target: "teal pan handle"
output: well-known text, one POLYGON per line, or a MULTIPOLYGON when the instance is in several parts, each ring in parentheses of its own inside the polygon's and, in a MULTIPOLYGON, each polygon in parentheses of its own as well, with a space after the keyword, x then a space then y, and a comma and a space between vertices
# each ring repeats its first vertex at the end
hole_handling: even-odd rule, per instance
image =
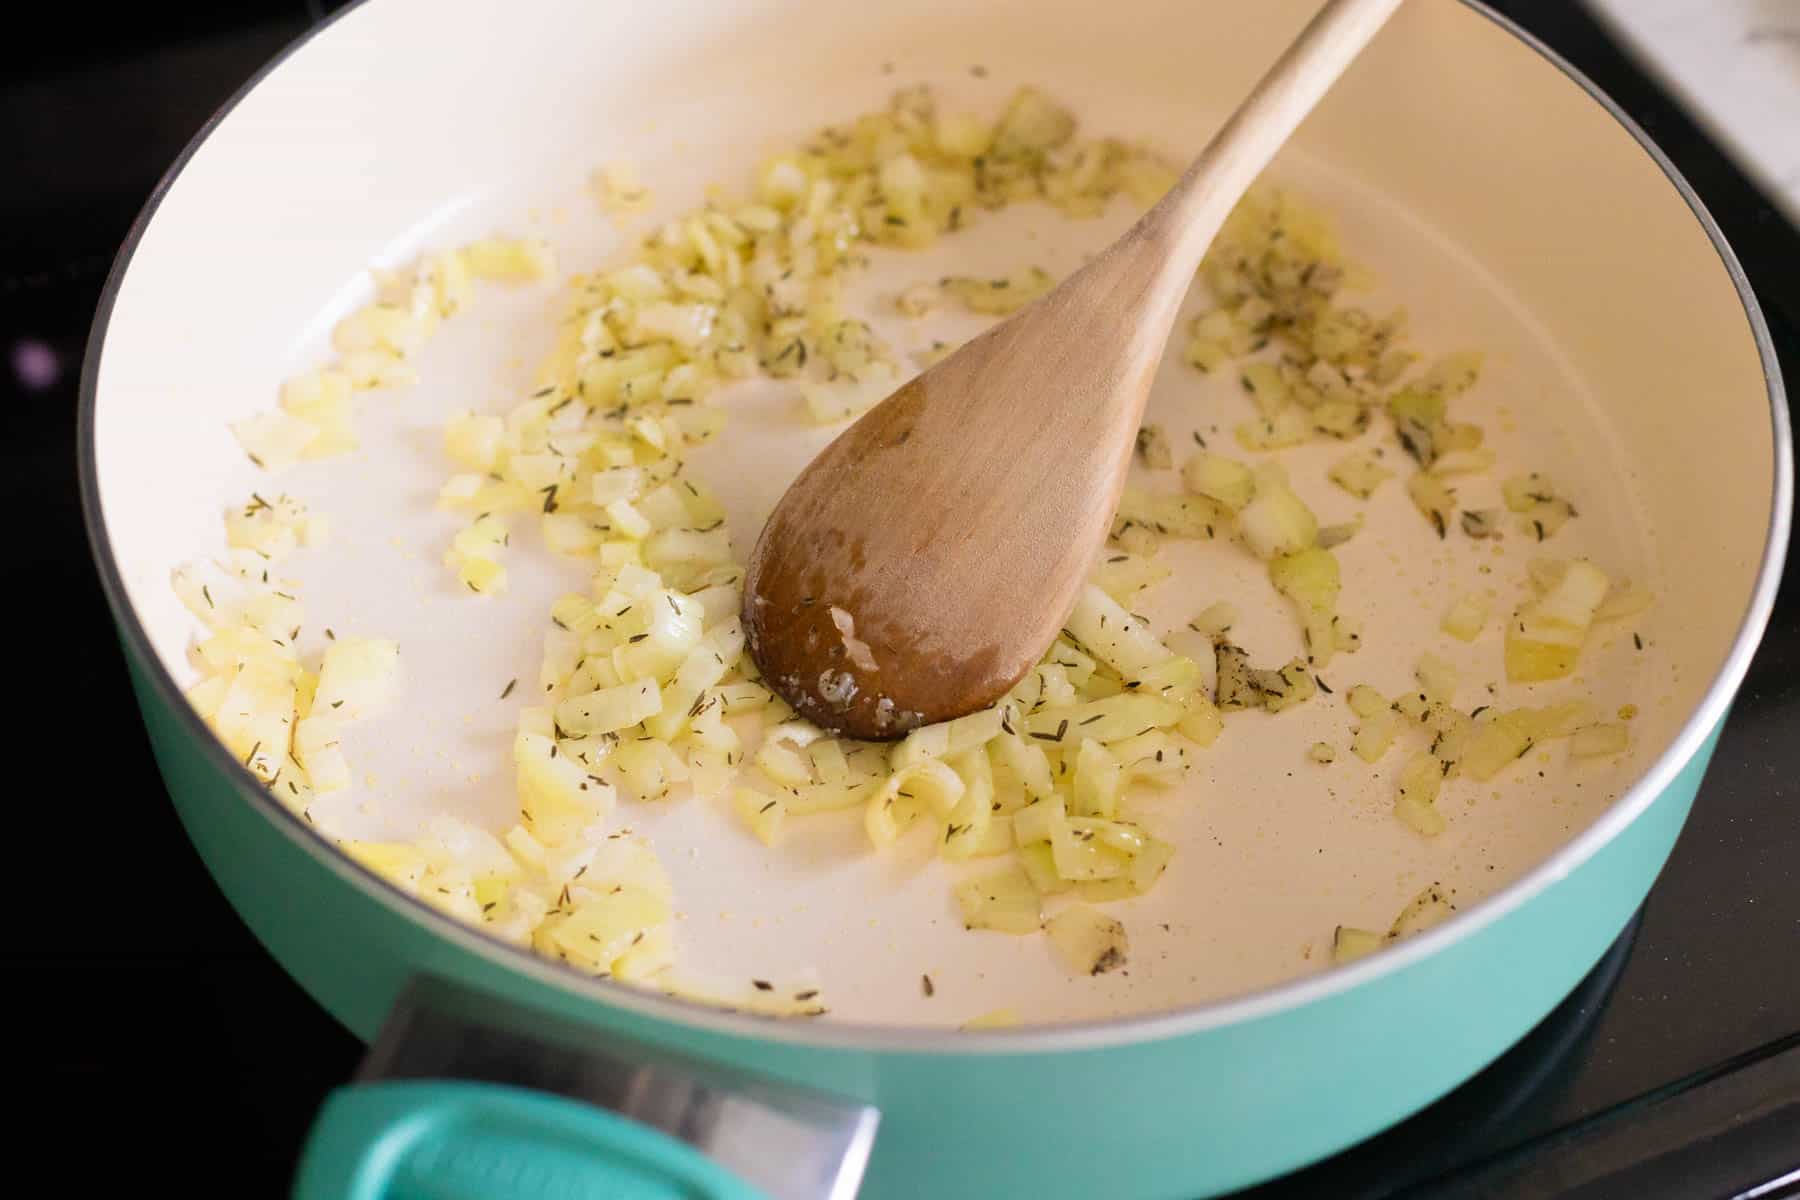
POLYGON ((637 1122, 592 1105, 526 1089, 462 1081, 398 1081, 356 1085, 333 1092, 319 1114, 304 1151, 293 1200, 769 1200, 764 1193, 740 1181, 684 1143, 637 1122))
POLYGON ((316 1118, 291 1195, 299 1200, 852 1200, 860 1185, 880 1117, 873 1108, 844 1098, 759 1079, 724 1066, 601 1035, 540 1011, 437 979, 417 978, 408 985, 350 1085, 333 1092, 316 1118))

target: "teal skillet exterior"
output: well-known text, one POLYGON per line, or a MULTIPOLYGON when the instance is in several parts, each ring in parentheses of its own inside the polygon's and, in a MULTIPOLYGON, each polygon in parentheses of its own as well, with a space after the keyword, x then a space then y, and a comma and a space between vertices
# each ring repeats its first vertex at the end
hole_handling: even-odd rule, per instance
MULTIPOLYGON (((1693 208, 1739 292, 1767 377, 1775 459, 1774 490, 1761 572, 1736 640, 1691 722, 1637 790, 1521 883, 1439 928, 1323 978, 1217 1006, 1104 1026, 952 1036, 732 1018, 594 983, 451 922, 358 869, 271 800, 209 735, 147 650, 148 640, 126 597, 100 508, 93 438, 100 354, 122 276, 170 184, 213 127, 203 130, 172 169, 134 226, 103 293, 84 370, 80 443, 83 497, 93 549, 160 767, 186 829, 226 895, 268 949, 313 997, 360 1037, 371 1038, 409 978, 430 974, 583 1024, 599 1043, 626 1038, 877 1105, 883 1118, 862 1196, 877 1200, 932 1196, 1193 1200, 1292 1170, 1381 1130, 1448 1091, 1507 1049, 1569 992, 1621 930, 1659 873, 1691 806, 1728 704, 1768 616, 1788 543, 1793 463, 1787 410, 1769 336, 1735 259, 1693 193, 1642 132, 1566 64, 1536 46, 1635 136, 1693 208)), ((1463 3, 1530 44, 1531 39, 1472 1, 1463 3)), ((259 75, 213 119, 216 125, 263 76, 259 75)))
POLYGON ((616 1035, 860 1099, 882 1109, 882 1125, 862 1195, 871 1200, 1116 1197, 1140 1200, 1194 1200, 1292 1170, 1371 1135, 1434 1100, 1502 1053, 1554 1007, 1598 959, 1642 901, 1676 840, 1716 740, 1717 728, 1646 811, 1586 862, 1519 906, 1431 956, 1307 1003, 1188 1033, 1076 1048, 932 1054, 883 1045, 815 1044, 702 1028, 603 1003, 555 968, 529 974, 498 944, 460 944, 423 919, 416 905, 366 879, 351 884, 329 860, 250 802, 150 683, 145 664, 128 644, 133 676, 158 761, 187 830, 224 892, 265 946, 313 997, 361 1038, 371 1038, 408 978, 437 975, 581 1022, 601 1041, 616 1035))

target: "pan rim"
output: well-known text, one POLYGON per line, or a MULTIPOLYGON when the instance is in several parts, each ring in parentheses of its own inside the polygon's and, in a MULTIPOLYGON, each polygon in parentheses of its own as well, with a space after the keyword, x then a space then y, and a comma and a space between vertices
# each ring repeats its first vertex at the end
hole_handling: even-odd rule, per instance
POLYGON ((356 0, 297 37, 257 71, 213 113, 162 176, 129 230, 106 278, 84 353, 78 401, 77 446, 81 501, 89 547, 114 621, 130 655, 143 663, 156 700, 171 710, 217 771, 291 842, 348 885, 459 949, 558 992, 668 1024, 733 1038, 790 1044, 810 1050, 942 1055, 1029 1054, 1123 1047, 1191 1035, 1274 1016, 1409 969, 1511 913, 1584 864, 1640 817, 1659 798, 1724 718, 1766 629, 1786 559, 1794 488, 1790 419, 1782 375, 1764 314, 1735 253, 1698 195, 1647 133, 1593 82, 1540 40, 1479 0, 1458 1, 1543 58, 1595 101, 1648 155, 1698 220, 1739 297, 1759 358, 1768 394, 1774 459, 1771 510, 1756 581, 1726 657, 1694 710, 1644 774, 1589 826, 1508 886, 1434 928, 1355 963, 1226 998, 1170 1010, 1107 1019, 978 1031, 833 1021, 803 1022, 752 1015, 591 977, 456 921, 363 868, 275 800, 211 733, 157 655, 125 592, 101 508, 94 432, 100 361, 120 287, 149 224, 194 155, 246 96, 315 37, 362 9, 369 0, 356 0))

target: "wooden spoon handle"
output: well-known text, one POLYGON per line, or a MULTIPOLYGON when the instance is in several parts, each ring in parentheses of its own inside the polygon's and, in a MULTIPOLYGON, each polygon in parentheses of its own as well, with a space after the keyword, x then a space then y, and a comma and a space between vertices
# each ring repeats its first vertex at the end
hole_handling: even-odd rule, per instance
POLYGON ((1228 213, 1292 133, 1397 8, 1403 0, 1329 0, 1269 70, 1162 200, 1140 220, 1137 232, 1147 241, 1159 244, 1183 290, 1228 213))

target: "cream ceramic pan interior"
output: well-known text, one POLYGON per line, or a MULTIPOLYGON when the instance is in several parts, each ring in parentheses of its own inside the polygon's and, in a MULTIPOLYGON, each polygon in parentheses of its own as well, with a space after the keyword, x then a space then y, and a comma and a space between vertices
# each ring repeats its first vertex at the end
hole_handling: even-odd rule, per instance
MULTIPOLYGON (((1460 410, 1485 427, 1503 465, 1563 479, 1581 514, 1545 551, 1586 557, 1655 591, 1651 613, 1601 632, 1571 685, 1505 687, 1495 626, 1470 647, 1436 632, 1452 595, 1489 588, 1502 612, 1522 596, 1529 546, 1515 535, 1500 550, 1432 537, 1396 483, 1376 495, 1367 532, 1343 548, 1345 610, 1366 622, 1365 646, 1324 672, 1339 694, 1358 681, 1397 692, 1423 649, 1437 650, 1463 671, 1463 707, 1491 681, 1501 704, 1590 695, 1605 712, 1635 703, 1632 752, 1611 764, 1570 764, 1562 746, 1538 752, 1495 786, 1457 780, 1440 799, 1450 830, 1426 842, 1390 815, 1398 750, 1373 770, 1345 752, 1329 767, 1305 760, 1314 740, 1346 747, 1352 714, 1327 696, 1278 717, 1244 713, 1150 818, 1179 854, 1154 893, 1116 908, 1134 939, 1129 972, 1071 979, 1041 939, 965 933, 927 838, 873 854, 854 816, 814 816, 772 850, 746 836, 721 803, 630 804, 620 821, 650 836, 675 880, 683 968, 706 980, 817 979, 836 1021, 950 1025, 1007 1006, 1031 1024, 1168 1010, 1244 993, 1326 968, 1335 924, 1382 928, 1425 883, 1444 883, 1464 909, 1516 882, 1607 811, 1672 743, 1724 665, 1755 590, 1777 486, 1765 383, 1742 304, 1704 229, 1649 155, 1572 81, 1481 12, 1450 0, 1414 0, 1303 129, 1272 173, 1336 215, 1347 250, 1377 276, 1369 306, 1406 305, 1422 349, 1485 349, 1489 370, 1460 410)), ((565 272, 611 261, 628 243, 586 190, 597 164, 634 160, 665 214, 694 206, 711 180, 738 186, 766 148, 883 103, 895 86, 926 81, 952 106, 993 112, 1019 83, 1038 83, 1075 108, 1085 127, 1192 152, 1313 7, 1306 1, 835 5, 822 0, 634 5, 545 0, 520 5, 377 0, 335 22, 255 89, 199 149, 155 215, 123 281, 99 366, 95 448, 103 519, 130 600, 162 665, 183 684, 195 628, 168 586, 173 565, 221 546, 220 510, 256 489, 284 489, 333 519, 332 547, 294 559, 312 626, 400 639, 406 701, 351 745, 358 784, 327 816, 348 833, 394 836, 445 810, 500 828, 514 819, 508 750, 518 702, 498 698, 508 679, 534 679, 548 602, 587 574, 518 537, 510 592, 490 602, 470 599, 438 561, 458 521, 431 503, 447 472, 440 428, 453 410, 503 411, 525 393, 561 310, 558 289, 488 290, 424 352, 420 387, 360 402, 361 452, 265 478, 237 450, 225 423, 270 406, 281 378, 322 361, 333 321, 370 295, 367 268, 498 231, 550 238, 565 272)), ((1074 224, 1044 207, 1019 206, 921 254, 881 254, 854 294, 901 349, 976 328, 953 317, 906 325, 879 303, 901 285, 955 271, 996 274, 1031 263, 1064 273, 1129 219, 1122 203, 1103 220, 1074 224)), ((725 497, 740 556, 788 479, 830 434, 804 426, 788 388, 757 382, 727 396, 732 426, 692 467, 725 497)), ((1153 592, 1146 614, 1164 628, 1223 598, 1247 614, 1233 634, 1262 662, 1298 651, 1294 622, 1247 555, 1223 542, 1168 549, 1178 576, 1153 592)), ((1252 410, 1234 378, 1204 378, 1172 361, 1157 380, 1151 414, 1183 448, 1194 430, 1221 440, 1252 410)), ((1336 445, 1288 453, 1297 488, 1328 523, 1358 506, 1322 479, 1336 445)), ((1501 471, 1465 490, 1495 504, 1501 471)))

